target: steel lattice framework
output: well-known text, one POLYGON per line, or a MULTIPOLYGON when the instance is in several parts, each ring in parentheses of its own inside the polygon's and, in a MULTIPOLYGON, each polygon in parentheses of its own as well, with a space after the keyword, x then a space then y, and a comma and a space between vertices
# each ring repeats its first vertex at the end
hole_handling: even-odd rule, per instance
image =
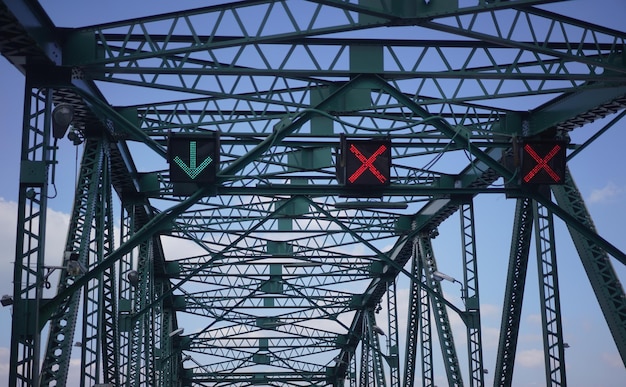
POLYGON ((548 12, 550 0, 401 1, 383 0, 242 1, 72 29, 56 27, 37 2, 24 0, 0 1, 0 50, 26 77, 26 90, 14 283, 10 386, 64 386, 68 379, 72 346, 80 341, 81 386, 347 386, 432 386, 439 361, 450 385, 484 386, 486 366, 483 359, 474 197, 495 192, 516 200, 497 361, 494 371, 495 385, 511 386, 529 256, 536 241, 547 386, 567 385, 554 232, 555 217, 566 223, 623 362, 626 366, 626 296, 609 258, 626 265, 626 255, 598 234, 568 169, 564 186, 527 187, 519 182, 518 139, 570 139, 571 132, 604 117, 614 118, 584 144, 569 144, 570 159, 625 115, 626 102, 626 33, 548 12), (52 109, 62 103, 75 107, 71 133, 83 149, 66 247, 67 258, 84 266, 81 275, 63 269, 55 296, 42 297, 48 267, 44 260, 45 218, 57 143, 51 123, 52 109), (170 180, 167 141, 174 133, 219 134, 220 162, 215 184, 180 186, 170 180), (340 177, 340 138, 391 140, 390 185, 349 190, 340 177), (455 214, 461 218, 463 308, 445 299, 433 244, 440 224, 455 214), (398 303, 399 279, 409 281, 409 304, 398 303), (461 338, 454 335, 449 314, 459 315, 466 329, 461 338), (409 315, 406 327, 398 321, 401 313, 409 315))

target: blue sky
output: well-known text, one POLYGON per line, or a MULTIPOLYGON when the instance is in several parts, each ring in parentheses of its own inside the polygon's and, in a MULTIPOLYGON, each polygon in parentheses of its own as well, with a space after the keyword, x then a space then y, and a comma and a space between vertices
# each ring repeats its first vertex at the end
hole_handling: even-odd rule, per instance
MULTIPOLYGON (((570 346, 566 353, 569 386, 622 386, 626 374, 576 253, 562 222, 557 221, 557 235, 564 338, 570 346)), ((626 251, 626 239, 623 235, 626 224, 626 173, 623 169, 623 146, 626 142, 625 122, 621 121, 570 162, 569 166, 600 234, 623 251, 626 251)), ((488 369, 494 369, 503 292, 510 239, 514 202, 502 196, 485 195, 476 199, 478 253, 484 330, 485 362, 488 369)), ((4 58, 0 58, 0 115, 5 138, 0 143, 0 159, 3 182, 0 187, 0 246, 5 254, 0 266, 0 294, 11 293, 12 259, 15 241, 16 205, 18 189, 19 156, 24 88, 24 78, 4 58)), ((544 385, 541 331, 538 304, 536 267, 531 259, 515 379, 517 386, 544 385)), ((68 141, 60 141, 56 188, 59 195, 50 201, 48 261, 57 264, 65 237, 68 214, 71 208, 74 178, 77 165, 77 149, 68 141)), ((94 2, 64 1, 63 6, 54 1, 43 1, 52 19, 58 26, 77 26, 165 11, 173 7, 165 2, 158 3, 159 10, 145 7, 128 7, 128 1, 94 2)), ((578 0, 555 5, 552 9, 592 22, 624 31, 623 17, 626 13, 626 3, 621 0, 578 0)), ((440 270, 461 279, 456 215, 440 227, 440 237, 435 240, 435 250, 440 270)), ((0 342, 0 386, 8 375, 8 349, 10 341, 10 309, 0 309, 0 342)), ((603 122, 577 129, 572 136, 575 142, 584 141, 603 122)), ((460 303, 457 284, 444 284, 444 291, 453 302, 460 303)), ((614 266, 623 283, 626 279, 626 268, 614 260, 614 266)), ((190 6, 207 3, 195 1, 190 6)))

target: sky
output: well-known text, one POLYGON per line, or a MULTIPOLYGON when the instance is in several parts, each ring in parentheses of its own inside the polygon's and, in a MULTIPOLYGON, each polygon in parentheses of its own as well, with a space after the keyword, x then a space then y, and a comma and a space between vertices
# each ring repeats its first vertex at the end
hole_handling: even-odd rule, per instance
MULTIPOLYGON (((564 339, 570 346, 565 353, 569 386, 621 386, 626 378, 626 371, 616 350, 575 250, 562 222, 557 220, 557 249, 563 320, 564 339)), ((569 163, 569 167, 590 211, 599 234, 621 250, 626 252, 626 240, 623 236, 626 223, 626 176, 621 159, 626 138, 626 124, 624 120, 607 132, 569 163)), ((481 281, 481 305, 486 369, 494 369, 509 244, 511 236, 514 201, 501 196, 485 195, 476 199, 478 258, 481 281)), ((0 57, 0 128, 5 137, 0 143, 1 182, 0 187, 0 250, 5 255, 0 261, 0 294, 10 294, 15 234, 24 79, 4 58, 0 57)), ((539 386, 544 384, 541 327, 538 303, 536 266, 531 258, 514 381, 516 386, 539 386)), ((49 200, 47 262, 58 263, 67 232, 68 214, 71 210, 74 180, 79 159, 79 150, 68 141, 59 142, 56 190, 57 196, 49 200)), ((124 18, 169 10, 166 2, 151 3, 160 10, 129 6, 127 1, 98 2, 50 1, 42 2, 57 26, 75 26, 117 19, 123 8, 124 18)), ((623 17, 626 13, 626 3, 621 0, 577 0, 555 5, 555 9, 584 20, 624 31, 623 17)), ((434 242, 440 270, 458 278, 462 278, 458 255, 458 221, 458 215, 440 226, 440 236, 434 242)), ((0 313, 0 385, 5 385, 8 373, 10 334, 10 308, 1 308, 0 313)), ((584 141, 601 123, 575 130, 572 136, 575 141, 584 141)), ((445 294, 453 302, 460 303, 458 285, 443 283, 445 294)), ((614 267, 622 282, 626 281, 626 268, 613 259, 614 267)), ((401 299, 408 297, 408 291, 401 289, 398 294, 401 299)), ((453 324, 460 325, 458 318, 452 317, 453 324)), ((492 384, 491 373, 487 377, 488 384, 492 384)), ((398 320, 406 322, 406 313, 398 320)), ((444 385, 445 381, 439 378, 438 385, 444 385)), ((196 0, 191 6, 202 4, 196 0)))

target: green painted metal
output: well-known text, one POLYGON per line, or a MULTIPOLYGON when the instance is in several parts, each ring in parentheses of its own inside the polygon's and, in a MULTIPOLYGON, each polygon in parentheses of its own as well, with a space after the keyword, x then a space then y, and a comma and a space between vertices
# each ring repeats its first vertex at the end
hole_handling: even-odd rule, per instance
MULTIPOLYGON (((116 269, 112 268, 103 272, 102 283, 99 293, 92 300, 94 307, 97 311, 97 320, 92 322, 94 330, 100 338, 100 343, 94 338, 92 342, 92 363, 102 361, 103 365, 98 364, 97 368, 102 367, 102 380, 99 372, 94 375, 94 379, 119 385, 120 371, 120 349, 118 340, 119 334, 119 310, 118 303, 119 289, 117 285, 116 269), (99 307, 103 304, 107 307, 99 307)), ((99 221, 95 228, 98 242, 96 260, 101 259, 113 251, 115 247, 113 195, 111 189, 111 154, 105 145, 104 149, 105 163, 102 173, 102 189, 98 203, 96 217, 99 221)), ((94 337, 87 334, 83 337, 94 337)), ((91 308, 84 309, 89 312, 91 308)))
MULTIPOLYGON (((575 245, 582 263, 614 340, 623 362, 626 366, 626 299, 623 287, 607 253, 592 240, 584 237, 574 229, 570 227, 570 233, 575 245)), ((552 188, 553 192, 558 204, 582 222, 591 230, 595 232, 595 226, 578 189, 569 171, 567 171, 565 185, 552 188)))
MULTIPOLYGON (((556 196, 561 208, 541 194, 518 187, 512 144, 517 136, 561 134, 624 109, 624 33, 553 14, 537 7, 552 1, 528 0, 463 2, 451 0, 431 2, 373 0, 259 1, 236 2, 67 30, 62 35, 37 4, 18 0, 0 1, 0 15, 17 42, 0 30, 0 51, 27 75, 29 97, 25 116, 19 226, 15 278, 15 310, 30 316, 26 328, 13 324, 11 386, 34 386, 39 369, 37 328, 45 321, 80 320, 80 333, 66 325, 59 353, 50 346, 44 355, 56 363, 50 377, 63 386, 72 337, 81 336, 81 386, 102 381, 124 386, 271 385, 418 385, 433 385, 436 375, 432 323, 449 342, 441 348, 449 384, 463 385, 447 311, 458 313, 467 325, 471 385, 483 385, 476 245, 471 199, 486 193, 520 198, 514 231, 496 376, 498 385, 511 385, 532 220, 528 204, 535 200, 570 226, 584 264, 623 358, 623 308, 614 301, 624 294, 611 270, 599 265, 600 255, 590 258, 591 244, 625 263, 625 254, 598 235, 578 208, 582 200, 556 196), (52 101, 71 101, 78 111, 74 127, 86 142, 79 181, 86 184, 92 162, 89 150, 101 149, 103 167, 96 183, 77 190, 71 237, 85 241, 93 228, 96 241, 88 245, 89 273, 71 281, 40 307, 32 302, 43 297, 36 284, 43 270, 43 230, 25 232, 45 215, 45 199, 51 140, 45 136, 52 101), (174 191, 165 163, 169 133, 199 133, 220 131, 221 168, 215 186, 191 186, 189 197, 174 191), (339 136, 391 139, 393 146, 390 185, 375 193, 349 191, 338 183, 336 165, 339 136), (459 210, 462 224, 465 309, 460 309, 445 299, 432 274, 435 255, 430 241, 438 226, 459 210), (137 98, 133 105, 107 100, 95 82, 130 92, 136 87, 149 88, 154 99, 137 98), (408 280, 411 285, 407 348, 399 348, 402 310, 396 286, 408 280), (453 33, 452 39, 381 37, 378 33, 406 28, 453 33), (13 60, 16 46, 39 71, 27 73, 21 61, 13 60), (511 108, 510 100, 531 97, 548 102, 511 108), (82 296, 80 313, 64 309, 73 293, 82 296), (387 322, 385 345, 374 331, 375 320, 387 322), (119 217, 121 246, 113 247, 113 220, 119 217), (47 85, 46 94, 38 94, 35 85, 47 85)), ((560 313, 551 301, 558 289, 544 297, 546 313, 560 313)), ((545 356, 554 356, 554 347, 549 343, 545 356)), ((549 261, 546 248, 537 254, 549 261)))
POLYGON ((467 339, 469 378, 469 384, 472 386, 484 386, 484 381, 485 367, 483 361, 482 334, 481 322, 479 289, 478 272, 478 259, 476 250, 475 223, 473 201, 470 199, 467 203, 462 203, 459 209, 463 251, 463 269, 464 276, 463 283, 462 296, 465 306, 465 314, 463 315, 467 333, 467 339))
MULTIPOLYGON (((419 313, 420 335, 421 346, 420 351, 422 374, 422 386, 434 386, 434 368, 433 361, 434 357, 433 353, 431 305, 431 296, 424 290, 423 285, 419 291, 419 313)), ((426 273, 423 269, 423 265, 421 262, 421 257, 418 256, 418 272, 422 272, 420 279, 422 283, 426 283, 426 273)), ((413 379, 415 376, 415 366, 407 371, 413 373, 413 379)))
MULTIPOLYGON (((85 267, 89 267, 89 261, 103 253, 89 246, 92 238, 91 232, 101 225, 103 217, 96 219, 96 207, 101 199, 101 194, 106 194, 101 177, 105 167, 103 144, 99 141, 89 141, 85 146, 77 190, 65 251, 78 254, 78 260, 85 267)), ((46 357, 42 366, 41 379, 44 385, 54 382, 63 384, 67 382, 71 351, 74 344, 74 335, 77 328, 77 323, 81 301, 80 293, 74 293, 64 301, 65 312, 61 315, 50 319, 50 333, 46 353, 46 357)), ((82 306, 87 312, 85 323, 81 337, 88 338, 94 335, 92 330, 96 328, 101 320, 100 316, 94 315, 98 308, 89 302, 98 302, 102 287, 102 278, 97 278, 84 288, 83 301, 82 306)), ((62 269, 58 287, 58 292, 74 282, 75 276, 69 274, 67 270, 62 269)), ((86 362, 87 351, 94 345, 101 344, 91 340, 86 340, 82 345, 83 362, 86 362)), ((98 367, 100 359, 98 352, 91 352, 95 357, 93 365, 98 367)), ((63 257, 62 266, 67 264, 69 257, 63 257)), ((81 380, 92 379, 83 374, 81 380)), ((99 235, 102 242, 97 244, 109 242, 99 235)))
POLYGON ((420 292, 419 281, 414 280, 421 271, 418 266, 419 261, 414 247, 411 262, 411 274, 409 300, 409 306, 407 318, 407 328, 405 342, 403 377, 403 381, 402 386, 413 386, 414 382, 418 349, 419 329, 421 325, 419 324, 420 300, 420 292))
POLYGON ((557 264, 557 259, 553 215, 547 208, 534 201, 533 208, 533 213, 537 262, 539 282, 539 293, 541 300, 540 304, 542 323, 546 385, 553 386, 567 385, 566 376, 564 347, 557 264))
MULTIPOLYGON (((434 323, 438 334, 440 346, 449 386, 462 386, 464 385, 454 339, 447 310, 441 300, 431 296, 432 312, 434 316, 434 323)), ((421 236, 419 240, 419 254, 421 258, 426 279, 426 283, 431 287, 436 294, 443 296, 443 292, 441 286, 440 281, 435 278, 433 273, 437 271, 437 265, 430 236, 421 236)))
POLYGON ((381 349, 379 336, 384 334, 376 324, 374 310, 369 309, 364 312, 362 332, 360 375, 360 385, 376 387, 386 386, 387 384, 383 367, 383 358, 381 349))
POLYGON ((388 385, 391 387, 401 387, 400 370, 400 352, 399 348, 400 342, 399 338, 398 313, 397 285, 395 280, 390 280, 388 283, 388 288, 386 294, 386 305, 388 324, 387 322, 386 339, 386 353, 382 355, 389 368, 389 381, 388 385))
POLYGON ((516 205, 511 246, 503 304, 503 310, 498 349, 495 371, 494 386, 512 385, 519 329, 520 325, 529 255, 532 235, 533 215, 532 199, 526 198, 518 198, 516 205))
POLYGON ((11 356, 14 366, 10 367, 9 387, 39 384, 39 366, 40 359, 41 343, 41 330, 46 317, 41 315, 39 311, 43 296, 44 285, 41 280, 44 276, 45 227, 48 193, 49 166, 52 159, 52 153, 47 146, 51 140, 51 125, 47 119, 52 109, 52 91, 41 90, 27 81, 25 93, 21 156, 16 249, 16 260, 14 266, 13 287, 13 313, 21 318, 14 318, 12 322, 11 347, 11 356))

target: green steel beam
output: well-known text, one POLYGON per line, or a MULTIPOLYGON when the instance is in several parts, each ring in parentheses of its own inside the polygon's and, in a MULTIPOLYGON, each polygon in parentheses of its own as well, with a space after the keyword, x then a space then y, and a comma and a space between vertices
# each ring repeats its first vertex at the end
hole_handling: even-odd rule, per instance
POLYGON ((506 284, 505 289, 499 342, 494 375, 494 386, 501 386, 512 385, 519 329, 521 322, 521 317, 529 253, 531 243, 533 219, 532 204, 532 198, 518 198, 516 204, 506 284))
POLYGON ((387 328, 386 354, 383 356, 389 368, 389 387, 401 387, 402 385, 400 381, 400 367, 399 336, 398 315, 397 285, 396 280, 388 281, 388 288, 386 294, 388 319, 387 328))
POLYGON ((407 322, 406 345, 404 356, 404 374, 402 387, 411 387, 417 385, 416 381, 418 346, 420 347, 421 365, 421 380, 424 387, 433 385, 434 378, 432 364, 433 366, 431 320, 431 303, 429 295, 422 287, 422 283, 426 283, 426 276, 423 269, 422 258, 419 253, 418 244, 418 237, 413 242, 413 251, 411 257, 411 270, 408 317, 407 322))
POLYGON ((463 251, 463 269, 464 277, 462 290, 465 307, 464 321, 466 325, 467 339, 468 359, 470 386, 484 386, 485 369, 483 361, 482 331, 481 324, 480 304, 478 274, 478 262, 475 232, 474 209, 472 198, 468 198, 468 201, 461 204, 459 210, 463 251))
MULTIPOLYGON (((506 180, 510 180, 513 176, 513 173, 505 167, 498 161, 493 159, 488 153, 480 149, 467 138, 451 127, 449 123, 442 119, 434 119, 431 123, 435 128, 448 137, 459 144, 487 166, 492 169, 506 180)), ((429 112, 407 97, 385 81, 378 77, 372 77, 372 82, 402 103, 418 116, 424 119, 428 119, 434 116, 429 112)))
MULTIPOLYGON (((432 318, 432 303, 430 295, 425 291, 423 285, 419 291, 419 322, 420 328, 419 332, 421 345, 420 346, 420 353, 422 372, 422 386, 426 387, 430 387, 434 386, 435 375, 434 374, 433 349, 432 318)), ((417 256, 419 277, 422 284, 427 282, 425 269, 424 271, 421 257, 417 256)), ((415 373, 416 369, 412 368, 409 372, 415 373)), ((405 387, 409 387, 411 385, 405 384, 405 387)))
POLYGON ((41 318, 40 305, 43 295, 44 262, 47 202, 49 195, 50 166, 54 160, 51 146, 52 132, 49 118, 52 110, 52 90, 38 90, 27 78, 25 90, 20 172, 20 181, 18 202, 16 244, 13 280, 13 314, 22 317, 12 319, 10 358, 13 365, 9 371, 9 387, 26 386, 35 386, 39 381, 42 323, 45 319, 41 318))
MULTIPOLYGON (((105 166, 103 145, 102 141, 95 140, 87 142, 83 155, 78 183, 76 190, 69 231, 65 247, 65 251, 78 254, 78 261, 85 267, 89 267, 90 256, 92 253, 90 245, 96 221, 96 209, 103 183, 101 175, 105 166)), ((41 374, 42 383, 66 384, 75 332, 79 315, 81 292, 77 291, 64 300, 62 312, 52 317, 44 315, 41 317, 50 318, 50 334, 41 374)), ((67 270, 62 270, 57 290, 58 294, 75 282, 75 276, 69 274, 67 270)), ((102 277, 97 277, 84 288, 86 292, 95 287, 99 287, 102 277)), ((63 266, 69 262, 69 257, 63 257, 63 266)), ((83 313, 90 313, 87 309, 83 313)), ((81 321, 82 326, 86 321, 81 321)))
POLYGON ((583 51, 580 45, 581 41, 571 41, 567 50, 554 50, 546 47, 543 43, 556 39, 561 40, 574 35, 591 42, 597 41, 596 34, 604 34, 613 38, 613 53, 623 52, 626 37, 625 33, 594 25, 543 10, 533 7, 521 7, 513 10, 515 14, 506 24, 497 19, 496 12, 484 13, 476 13, 467 17, 457 17, 425 22, 426 27, 466 37, 509 47, 514 47, 544 55, 550 58, 560 58, 570 61, 579 62, 589 66, 592 72, 600 71, 601 68, 619 73, 626 73, 626 68, 623 64, 615 63, 612 56, 606 55, 601 59, 592 59, 587 56, 596 54, 583 51), (523 31, 534 40, 527 42, 516 39, 517 34, 523 31), (568 34, 560 34, 566 30, 572 31, 568 34))
MULTIPOLYGON (((623 287, 612 265, 606 250, 568 224, 569 231, 593 290, 623 362, 626 367, 626 299, 623 287)), ((558 205, 595 233, 595 227, 580 192, 576 186, 570 172, 567 172, 564 186, 553 186, 552 190, 558 205)))
POLYGON ((553 216, 550 210, 535 201, 533 205, 533 212, 535 235, 540 303, 542 322, 546 386, 567 386, 565 363, 565 357, 561 316, 561 312, 557 263, 557 258, 553 216))
POLYGON ((586 89, 574 92, 561 98, 551 101, 550 103, 538 108, 530 115, 528 132, 524 135, 531 136, 538 134, 555 127, 570 130, 583 124, 612 114, 626 107, 626 86, 614 86, 608 81, 603 88, 595 89, 586 89))
MULTIPOLYGON (((242 1, 233 3, 194 9, 183 12, 176 12, 144 18, 85 27, 75 30, 69 41, 91 41, 102 48, 101 53, 96 57, 97 49, 83 50, 80 55, 65 59, 65 65, 76 65, 103 64, 124 61, 139 61, 146 58, 155 57, 166 58, 177 55, 187 55, 194 52, 212 50, 228 47, 268 43, 279 43, 285 40, 383 26, 394 26, 399 20, 398 15, 391 12, 371 14, 377 10, 370 8, 358 7, 356 20, 345 7, 350 3, 343 3, 336 7, 336 3, 319 2, 305 6, 298 3, 263 1, 242 1), (187 46, 155 44, 152 37, 161 35, 165 25, 169 24, 173 28, 165 28, 172 35, 176 25, 185 25, 186 32, 195 38, 193 43, 187 46), (256 26, 248 26, 243 23, 239 15, 244 10, 249 11, 252 7, 259 22, 256 26), (137 29, 143 31, 143 42, 152 44, 140 44, 141 50, 136 50, 131 37, 137 29), (207 36, 205 25, 193 25, 192 20, 199 20, 202 16, 206 20, 215 20, 207 36), (321 18, 327 18, 330 11, 337 17, 329 27, 328 21, 321 23, 321 18), (108 30, 115 31, 117 39, 111 42, 106 39, 108 30), (121 47, 117 48, 113 42, 123 43, 121 47), (277 18, 282 22, 278 25, 274 23, 277 18), (159 26, 159 31, 153 31, 154 26, 159 26)), ((428 8, 422 9, 420 15, 402 20, 403 25, 411 24, 418 25, 434 17, 446 17, 474 12, 492 11, 517 5, 528 5, 546 3, 546 1, 518 0, 505 2, 500 1, 487 3, 476 6, 446 6, 429 12, 428 8)), ((178 43, 175 38, 171 43, 178 43)))
POLYGON ((526 192, 526 194, 544 206, 560 218, 567 224, 568 228, 575 230, 585 238, 591 241, 611 255, 620 262, 626 266, 626 254, 608 241, 599 235, 588 225, 581 220, 577 218, 564 209, 559 206, 540 192, 526 192))
MULTIPOLYGON (((439 279, 435 279, 433 273, 438 270, 430 236, 423 235, 419 237, 418 253, 421 258, 426 278, 426 282, 441 298, 436 298, 431 295, 431 302, 435 325, 438 333, 440 347, 449 386, 463 386, 464 384, 461 372, 452 329, 446 306, 440 301, 443 297, 443 293, 439 279)), ((458 315, 463 316, 463 312, 458 315)))
POLYGON ((625 109, 615 117, 600 130, 593 135, 582 144, 576 147, 576 149, 569 154, 568 154, 567 158, 568 162, 570 160, 582 151, 589 145, 617 123, 621 121, 626 115, 626 109, 625 109))
MULTIPOLYGON (((110 383, 119 384, 120 376, 120 351, 118 339, 120 333, 119 328, 119 318, 117 272, 115 267, 103 272, 101 298, 97 300, 98 324, 95 328, 102 342, 96 344, 97 351, 102 353, 102 381, 110 383), (103 304, 105 307, 98 306, 103 304)), ((105 147, 105 164, 102 174, 103 181, 102 185, 103 189, 100 196, 97 218, 100 222, 96 225, 98 245, 97 260, 108 255, 115 247, 112 181, 111 158, 110 151, 105 147)))

